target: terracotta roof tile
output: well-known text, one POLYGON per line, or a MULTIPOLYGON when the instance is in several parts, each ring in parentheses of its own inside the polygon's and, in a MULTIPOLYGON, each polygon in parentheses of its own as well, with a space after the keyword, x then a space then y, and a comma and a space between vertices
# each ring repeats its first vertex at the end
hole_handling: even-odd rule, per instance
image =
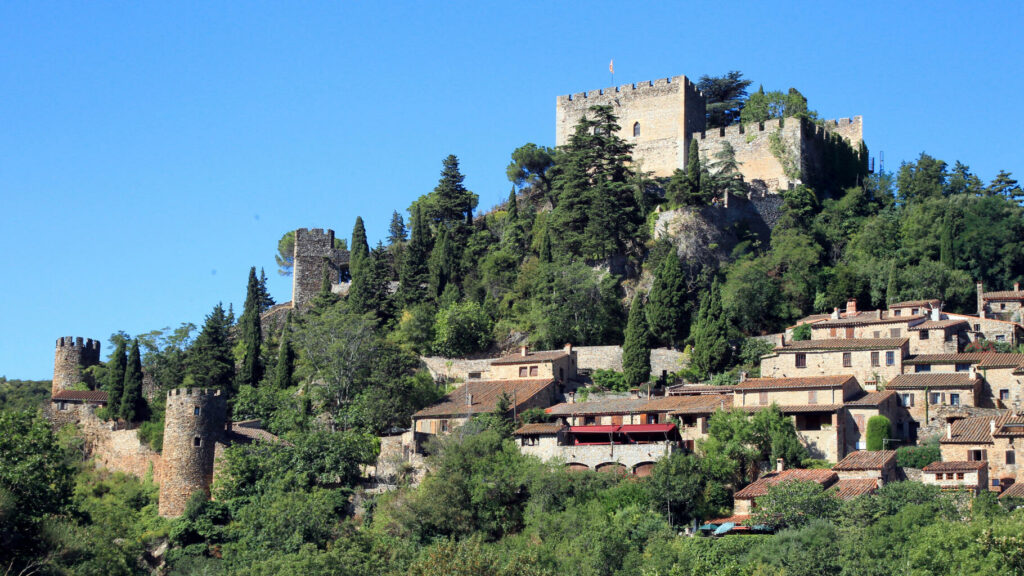
POLYGON ((939 329, 946 329, 948 328, 962 325, 967 327, 968 323, 966 320, 947 319, 935 321, 930 320, 910 327, 908 329, 913 331, 939 329))
POLYGON ((515 399, 516 403, 520 406, 548 390, 555 381, 551 379, 523 379, 521 380, 492 380, 470 381, 448 394, 437 403, 414 414, 414 419, 454 416, 464 416, 495 411, 497 401, 504 392, 515 399))
POLYGON ((673 415, 688 415, 711 414, 718 410, 728 410, 732 408, 734 399, 732 395, 720 395, 718 396, 706 395, 688 397, 690 401, 675 408, 670 414, 673 415))
POLYGON ((1024 481, 1020 482, 1016 482, 1013 484, 999 495, 999 498, 1024 498, 1024 481))
POLYGON ((757 378, 749 379, 734 386, 734 390, 739 391, 762 390, 818 389, 825 388, 830 389, 841 388, 849 381, 855 378, 851 375, 833 376, 794 377, 790 378, 757 378))
POLYGON ((723 394, 732 392, 734 386, 722 385, 724 386, 706 385, 699 385, 682 384, 667 387, 667 395, 672 396, 710 394, 723 394))
POLYGON ((979 381, 976 377, 972 377, 966 373, 929 373, 902 374, 897 376, 885 386, 890 390, 922 389, 926 388, 939 389, 973 389, 979 381))
POLYGON ((984 355, 982 361, 976 366, 980 369, 1005 368, 1016 368, 1024 365, 1024 354, 1004 353, 989 353, 984 355))
POLYGON ((719 525, 727 523, 732 523, 740 525, 745 524, 749 520, 751 515, 747 514, 743 514, 739 515, 734 515, 727 517, 710 520, 706 523, 719 525))
POLYGON ((889 390, 882 390, 868 393, 855 400, 845 402, 846 407, 847 406, 877 407, 896 394, 896 392, 889 390))
MULTIPOLYGON (((843 404, 812 404, 790 405, 782 405, 776 404, 782 414, 809 413, 827 413, 836 412, 842 408, 843 404)), ((739 408, 747 412, 755 413, 770 406, 760 405, 747 405, 739 408)))
POLYGON ((58 401, 62 400, 67 401, 74 401, 95 402, 106 403, 108 400, 108 392, 97 390, 88 390, 84 391, 74 390, 63 390, 52 396, 52 400, 58 401))
POLYGON ((701 395, 670 396, 651 398, 611 398, 585 402, 567 403, 559 404, 548 409, 548 413, 554 416, 587 415, 592 414, 623 414, 649 412, 691 413, 695 410, 699 413, 712 412, 718 407, 723 405, 727 408, 732 406, 732 396, 730 392, 718 395, 705 394, 701 395))
POLYGON ((850 500, 859 496, 870 494, 876 491, 878 487, 876 479, 839 479, 834 486, 835 491, 834 496, 841 500, 850 500))
POLYGON ((882 318, 878 318, 870 315, 839 319, 834 319, 818 323, 813 325, 813 329, 818 329, 861 326, 906 323, 923 320, 927 317, 919 314, 920 315, 898 316, 887 316, 882 318))
POLYGON ((1009 321, 1001 320, 994 318, 981 318, 977 316, 955 313, 948 313, 947 315, 951 318, 959 318, 968 320, 970 322, 977 321, 982 324, 986 322, 996 322, 998 323, 1019 325, 1018 323, 1009 321))
POLYGON ((551 434, 555 434, 568 427, 561 423, 530 423, 522 426, 514 432, 514 435, 551 434))
POLYGON ((921 307, 927 306, 936 307, 942 302, 937 299, 931 299, 929 300, 916 300, 899 302, 888 305, 889 310, 890 309, 896 308, 921 307))
POLYGON ((996 291, 992 292, 987 292, 983 293, 983 299, 988 300, 1024 300, 1024 292, 1020 291, 996 291))
POLYGON ((789 469, 781 472, 771 472, 763 476, 734 495, 735 499, 752 499, 767 494, 768 488, 777 484, 790 481, 813 481, 825 487, 830 486, 838 480, 837 474, 831 470, 825 469, 789 469))
POLYGON ((980 470, 988 466, 986 461, 945 461, 943 462, 934 462, 925 466, 922 471, 927 473, 938 472, 947 472, 970 471, 980 470))
POLYGON ((905 345, 909 340, 905 338, 881 338, 877 339, 829 339, 793 341, 782 347, 775 347, 774 352, 824 351, 829 350, 880 350, 896 348, 905 345))
POLYGON ((501 357, 493 361, 491 365, 510 365, 524 363, 548 362, 569 356, 566 350, 561 350, 538 351, 528 351, 526 357, 519 353, 512 354, 501 357))
POLYGON ((1024 437, 1024 415, 1019 415, 1010 416, 1001 420, 994 435, 996 437, 1024 437))
POLYGON ((929 364, 975 364, 981 361, 986 354, 984 353, 957 353, 955 354, 921 354, 909 357, 904 360, 904 364, 908 365, 929 364))
POLYGON ((859 450, 851 453, 838 463, 832 467, 832 470, 837 471, 874 470, 881 470, 891 464, 895 464, 896 452, 892 450, 875 451, 859 450))
POLYGON ((950 438, 944 435, 939 441, 943 444, 991 444, 993 441, 991 433, 993 419, 997 430, 1011 416, 1010 412, 996 417, 974 417, 961 419, 952 423, 950 427, 950 438))
POLYGON ((279 437, 261 428, 258 421, 250 420, 248 421, 236 422, 232 424, 227 434, 227 439, 232 442, 249 443, 258 440, 273 443, 281 443, 282 441, 279 437))

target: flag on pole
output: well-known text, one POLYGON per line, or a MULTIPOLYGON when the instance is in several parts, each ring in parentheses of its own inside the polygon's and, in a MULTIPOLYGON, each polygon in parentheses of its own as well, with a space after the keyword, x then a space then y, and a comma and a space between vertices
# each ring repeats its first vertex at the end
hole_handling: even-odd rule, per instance
POLYGON ((614 74, 614 71, 613 60, 614 59, 610 60, 609 69, 610 73, 614 74))

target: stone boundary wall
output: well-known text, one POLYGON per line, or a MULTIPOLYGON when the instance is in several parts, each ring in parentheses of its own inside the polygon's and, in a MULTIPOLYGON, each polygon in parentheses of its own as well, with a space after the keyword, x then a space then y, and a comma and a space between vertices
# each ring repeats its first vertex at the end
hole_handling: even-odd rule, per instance
POLYGON ((655 462, 668 455, 673 451, 673 445, 664 443, 651 444, 587 445, 556 445, 520 446, 520 451, 524 454, 537 456, 546 462, 555 459, 563 460, 567 464, 582 464, 591 469, 595 469, 602 464, 617 463, 624 465, 631 473, 636 465, 643 463, 655 462))
POLYGON ((88 452, 94 458, 97 465, 110 470, 126 473, 141 479, 145 478, 148 472, 152 472, 153 481, 159 483, 162 477, 162 460, 161 456, 139 440, 136 429, 112 430, 112 424, 93 418, 81 421, 82 436, 86 439, 88 452))
MULTIPOLYGON (((469 372, 487 372, 491 364, 498 357, 472 359, 431 356, 419 358, 435 380, 467 380, 469 372)), ((573 350, 577 355, 577 370, 594 370, 601 369, 622 371, 622 346, 574 346, 573 350)), ((676 350, 659 348, 651 350, 652 378, 658 378, 664 370, 669 373, 677 372, 686 366, 685 354, 676 350)))

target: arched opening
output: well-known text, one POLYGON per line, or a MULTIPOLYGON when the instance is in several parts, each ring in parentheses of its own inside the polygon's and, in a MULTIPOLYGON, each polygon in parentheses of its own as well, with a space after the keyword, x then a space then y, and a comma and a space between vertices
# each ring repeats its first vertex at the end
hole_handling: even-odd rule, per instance
POLYGON ((639 137, 641 133, 640 123, 639 122, 635 122, 633 126, 633 136, 635 137, 639 137))
POLYGON ((627 468, 620 463, 616 462, 600 463, 595 469, 596 471, 606 473, 612 473, 622 475, 627 475, 627 468))
POLYGON ((655 463, 653 462, 642 462, 634 466, 633 470, 633 474, 638 477, 644 477, 648 476, 652 473, 655 463))
POLYGON ((569 463, 565 466, 571 471, 582 471, 589 470, 589 468, 586 464, 578 463, 569 463))

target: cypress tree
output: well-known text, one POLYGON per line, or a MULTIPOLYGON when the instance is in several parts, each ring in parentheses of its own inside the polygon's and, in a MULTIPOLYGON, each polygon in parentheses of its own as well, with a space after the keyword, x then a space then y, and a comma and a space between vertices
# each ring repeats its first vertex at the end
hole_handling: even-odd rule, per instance
POLYGON ((660 343, 674 348, 686 339, 687 317, 686 311, 687 297, 685 277, 679 260, 673 247, 670 252, 663 260, 656 272, 646 308, 649 327, 654 338, 660 343))
POLYGON ((650 336, 644 309, 643 294, 637 293, 633 300, 628 317, 622 354, 623 369, 627 385, 631 388, 638 387, 649 380, 651 371, 650 354, 650 336))
POLYGON ((429 231, 420 207, 417 203, 413 209, 413 226, 410 241, 402 259, 399 277, 400 286, 399 290, 403 304, 408 307, 423 301, 424 297, 423 285, 428 281, 428 260, 430 256, 430 240, 429 231))
POLYGON ((247 288, 247 294, 242 315, 239 324, 241 337, 244 348, 244 357, 241 371, 238 375, 238 385, 257 386, 262 378, 263 372, 260 355, 260 351, 262 340, 262 332, 260 318, 261 298, 260 283, 255 274, 255 268, 251 266, 247 288))
POLYGON ((234 361, 231 348, 230 335, 230 321, 223 308, 222 304, 218 303, 206 318, 203 328, 193 343, 188 355, 186 373, 196 387, 205 388, 215 388, 233 392, 234 372, 234 361))
POLYGON ((108 411, 111 418, 116 418, 120 415, 121 403, 124 392, 124 383, 127 364, 127 340, 121 335, 117 340, 117 345, 107 364, 106 385, 108 396, 108 411))
POLYGON ((291 344, 289 335, 286 329, 282 335, 278 352, 277 364, 275 368, 273 384, 276 389, 281 390, 291 387, 294 368, 295 355, 291 344))
POLYGON ((431 294, 434 298, 440 297, 448 283, 454 283, 457 272, 457 256, 451 238, 451 234, 446 227, 441 226, 437 241, 431 254, 429 264, 429 278, 431 294))
POLYGON ((702 192, 702 172, 699 151, 698 139, 692 139, 688 153, 686 171, 686 194, 688 197, 688 202, 694 205, 702 205, 706 203, 707 199, 702 192))
POLYGON ((955 256, 954 239, 958 222, 953 203, 951 201, 948 205, 943 219, 940 240, 940 261, 950 269, 955 268, 955 256))
POLYGON ((353 274, 358 261, 368 255, 369 249, 364 224, 362 218, 357 215, 353 230, 350 251, 350 269, 353 269, 353 274))
POLYGON ((523 257, 524 232, 518 209, 517 195, 514 186, 510 192, 508 203, 508 213, 503 242, 510 252, 519 257, 523 257))
POLYGON ((264 270, 261 266, 259 281, 258 285, 260 313, 264 312, 276 304, 275 300, 270 294, 267 287, 267 278, 264 270))
POLYGON ((541 262, 549 263, 553 261, 553 256, 550 235, 547 229, 545 229, 541 242, 539 253, 539 258, 541 262))
POLYGON ((703 295, 699 311, 691 332, 694 343, 690 361, 703 377, 707 377, 728 365, 730 358, 730 348, 728 340, 728 327, 721 304, 720 290, 716 279, 708 291, 703 295))
POLYGON ((134 339, 132 343, 124 375, 124 392, 121 400, 120 417, 129 422, 136 422, 146 418, 146 404, 142 393, 143 379, 140 350, 138 340, 134 339))

